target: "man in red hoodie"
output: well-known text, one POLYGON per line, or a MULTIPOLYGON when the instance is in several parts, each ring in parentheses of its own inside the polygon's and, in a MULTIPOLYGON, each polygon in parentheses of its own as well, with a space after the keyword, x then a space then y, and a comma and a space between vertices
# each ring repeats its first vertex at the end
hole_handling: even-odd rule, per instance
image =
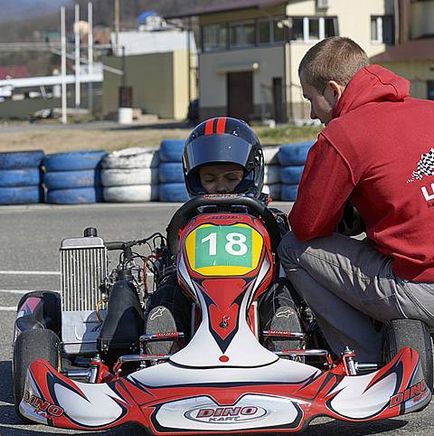
POLYGON ((409 82, 379 65, 370 65, 366 53, 353 41, 347 38, 334 37, 323 40, 309 50, 299 65, 299 75, 304 95, 311 103, 311 118, 321 120, 326 126, 309 152, 294 206, 289 215, 291 230, 280 244, 279 255, 288 277, 316 314, 318 322, 332 350, 339 355, 347 344, 355 350, 360 361, 381 361, 382 337, 372 320, 385 321, 400 318, 419 319, 434 328, 434 228, 434 150, 434 102, 409 98, 409 82), (335 232, 348 200, 356 207, 365 223, 367 238, 361 241, 335 232))

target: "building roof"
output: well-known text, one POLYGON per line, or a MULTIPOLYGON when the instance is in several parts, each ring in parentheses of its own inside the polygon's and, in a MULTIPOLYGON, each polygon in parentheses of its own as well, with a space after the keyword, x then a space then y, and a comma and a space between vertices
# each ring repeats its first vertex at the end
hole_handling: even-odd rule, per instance
POLYGON ((425 38, 423 39, 411 40, 395 46, 387 46, 384 52, 372 57, 370 60, 375 63, 390 62, 411 61, 434 60, 434 38, 425 38))
POLYGON ((24 65, 13 65, 9 66, 0 66, 0 80, 3 80, 9 78, 20 78, 29 77, 30 75, 28 68, 24 65))
POLYGON ((182 18, 222 12, 246 9, 259 9, 287 3, 287 0, 238 0, 234 1, 220 0, 216 0, 205 5, 203 4, 199 4, 191 9, 180 13, 168 14, 163 17, 169 19, 172 18, 182 18))

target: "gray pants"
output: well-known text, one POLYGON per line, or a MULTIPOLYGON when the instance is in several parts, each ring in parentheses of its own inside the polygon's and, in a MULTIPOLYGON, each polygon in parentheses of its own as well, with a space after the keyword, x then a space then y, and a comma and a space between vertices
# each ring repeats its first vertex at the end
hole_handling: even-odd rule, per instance
POLYGON ((382 334, 374 328, 372 318, 381 322, 389 320, 403 318, 420 319, 434 329, 434 283, 419 283, 402 280, 393 273, 391 266, 392 260, 379 253, 368 239, 361 241, 339 234, 304 242, 298 241, 290 231, 283 239, 279 247, 279 256, 288 278, 299 293, 315 313, 320 327, 331 348, 336 354, 340 354, 346 345, 357 351, 357 359, 362 362, 376 362, 381 360, 382 334))

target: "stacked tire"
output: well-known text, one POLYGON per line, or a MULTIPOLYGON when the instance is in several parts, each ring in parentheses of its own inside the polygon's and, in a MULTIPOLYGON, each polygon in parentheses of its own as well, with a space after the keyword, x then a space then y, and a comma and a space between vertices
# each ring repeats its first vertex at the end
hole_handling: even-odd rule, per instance
POLYGON ((281 200, 286 201, 294 201, 296 200, 298 188, 301 177, 308 152, 311 147, 314 143, 314 141, 304 141, 306 142, 291 143, 282 145, 279 150, 278 158, 281 165, 280 171, 281 189, 281 200))
POLYGON ((106 151, 78 151, 76 152, 57 153, 46 155, 43 161, 44 174, 43 177, 43 185, 45 189, 45 198, 47 203, 56 204, 86 204, 98 202, 102 200, 102 191, 100 169, 101 159, 106 155, 106 151))
POLYGON ((263 147, 264 163, 264 183, 263 192, 269 194, 273 200, 280 200, 281 193, 280 172, 280 164, 278 159, 278 155, 279 147, 273 147, 263 147))
POLYGON ((183 172, 182 157, 184 146, 184 140, 163 140, 160 145, 160 156, 159 179, 160 183, 159 188, 159 200, 165 202, 184 202, 190 199, 185 185, 183 172))
POLYGON ((42 202, 41 175, 40 166, 45 153, 41 150, 36 150, 32 151, 8 152, 0 153, 0 205, 34 204, 42 202))
POLYGON ((140 147, 135 147, 112 152, 103 158, 101 165, 102 169, 101 175, 104 201, 109 202, 146 202, 158 200, 159 153, 158 150, 140 147))

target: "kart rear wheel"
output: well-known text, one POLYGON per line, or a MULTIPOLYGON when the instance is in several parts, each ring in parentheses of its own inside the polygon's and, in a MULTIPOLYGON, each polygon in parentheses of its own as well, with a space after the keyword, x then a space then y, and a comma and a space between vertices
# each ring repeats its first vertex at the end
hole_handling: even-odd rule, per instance
POLYGON ((431 337, 427 325, 420 320, 404 319, 398 319, 387 322, 384 327, 384 333, 383 354, 385 362, 389 361, 404 347, 410 347, 418 352, 425 380, 431 391, 433 391, 433 354, 431 337))
POLYGON ((13 389, 15 409, 17 414, 24 422, 32 423, 19 412, 19 405, 23 397, 27 370, 30 364, 37 359, 44 359, 50 363, 54 368, 58 369, 60 360, 60 341, 58 337, 52 330, 44 329, 27 330, 21 333, 16 340, 13 352, 13 389))

